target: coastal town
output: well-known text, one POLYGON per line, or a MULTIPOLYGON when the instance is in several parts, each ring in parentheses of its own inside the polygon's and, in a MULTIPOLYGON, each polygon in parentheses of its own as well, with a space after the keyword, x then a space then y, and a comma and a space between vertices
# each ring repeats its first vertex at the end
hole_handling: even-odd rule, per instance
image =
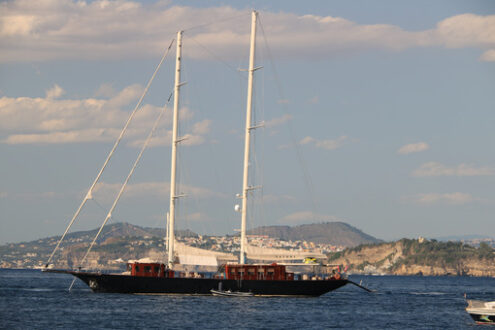
MULTIPOLYGON (((166 240, 160 237, 147 235, 140 237, 110 237, 98 243, 92 250, 99 254, 99 259, 113 265, 118 262, 124 263, 129 259, 146 256, 148 251, 166 251, 166 240), (120 257, 116 255, 117 251, 124 251, 120 257)), ((59 237, 51 237, 29 242, 7 244, 0 247, 0 268, 43 268, 59 237)), ((312 251, 316 250, 324 254, 341 251, 346 247, 336 245, 310 242, 301 240, 293 241, 286 241, 262 235, 249 235, 248 240, 251 245, 264 248, 274 248, 295 251, 312 251)), ((214 251, 238 254, 240 249, 240 236, 218 236, 192 235, 183 237, 177 237, 178 241, 190 246, 214 251)), ((60 249, 66 259, 68 251, 76 251, 86 249, 91 239, 90 234, 68 237, 60 249)))

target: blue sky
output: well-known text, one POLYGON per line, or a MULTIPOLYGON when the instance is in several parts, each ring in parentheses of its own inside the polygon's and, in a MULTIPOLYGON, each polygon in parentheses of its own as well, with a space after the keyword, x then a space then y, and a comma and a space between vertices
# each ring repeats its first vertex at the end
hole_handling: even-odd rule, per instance
MULTIPOLYGON (((344 221, 376 237, 389 240, 404 237, 480 234, 495 236, 495 157, 493 153, 495 114, 495 6, 492 1, 296 1, 205 1, 83 1, 57 0, 32 2, 16 0, 0 3, 0 244, 34 239, 62 233, 85 194, 169 43, 178 29, 184 29, 184 85, 181 98, 181 134, 189 136, 180 149, 180 185, 187 197, 180 199, 178 226, 207 234, 226 234, 240 227, 240 214, 233 211, 241 184, 246 75, 236 69, 247 67, 251 7, 260 11, 262 33, 259 29, 257 64, 265 67, 256 74, 256 120, 265 122, 265 128, 257 130, 252 164, 253 184, 263 184, 263 190, 255 193, 249 227, 265 224, 288 225, 327 221, 344 221)), ((167 58, 136 119, 73 230, 94 228, 102 222, 156 117, 167 100, 173 84, 174 52, 167 58)), ((171 114, 168 108, 161 126, 111 219, 146 226, 163 226, 168 204, 171 114)))

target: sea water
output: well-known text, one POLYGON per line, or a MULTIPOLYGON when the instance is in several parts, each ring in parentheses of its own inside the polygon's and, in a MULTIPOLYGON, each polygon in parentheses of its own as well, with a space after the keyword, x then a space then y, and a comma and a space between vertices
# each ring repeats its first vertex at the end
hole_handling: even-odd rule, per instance
POLYGON ((70 293, 67 289, 73 279, 71 275, 47 273, 33 270, 11 270, 1 269, 0 274, 0 328, 5 329, 242 329, 325 329, 329 328, 346 329, 460 329, 476 327, 465 310, 466 305, 464 294, 473 299, 495 300, 495 278, 454 277, 388 276, 350 276, 352 280, 377 292, 369 293, 351 284, 317 298, 221 297, 203 296, 162 295, 95 294, 82 282, 78 280, 70 293))

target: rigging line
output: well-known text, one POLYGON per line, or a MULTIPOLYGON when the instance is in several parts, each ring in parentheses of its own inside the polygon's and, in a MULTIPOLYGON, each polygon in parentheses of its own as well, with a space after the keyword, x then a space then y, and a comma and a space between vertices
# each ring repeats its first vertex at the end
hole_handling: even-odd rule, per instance
MULTIPOLYGON (((91 200, 95 203, 96 203, 103 212, 104 214, 105 210, 104 207, 94 199, 91 200)), ((115 220, 120 221, 118 220, 122 221, 122 218, 121 219, 117 219, 114 217, 115 220)), ((123 220, 124 222, 125 220, 125 219, 123 220)))
POLYGON ((152 129, 144 143, 137 158, 136 159, 126 179, 122 185, 120 190, 113 204, 100 228, 98 232, 91 243, 86 253, 80 262, 80 266, 83 264, 92 248, 107 222, 111 217, 114 210, 123 193, 139 162, 155 131, 158 126, 159 122, 163 115, 167 107, 168 102, 163 108, 155 122, 152 129))
POLYGON ((146 87, 141 97, 126 122, 118 138, 113 146, 104 163, 92 184, 89 189, 86 195, 70 222, 50 256, 45 266, 47 268, 55 253, 76 219, 79 215, 87 200, 92 198, 92 191, 98 182, 101 176, 123 136, 134 116, 137 111, 138 110, 154 79, 161 66, 169 52, 173 44, 175 39, 172 39, 170 44, 164 53, 161 59, 152 76, 148 82, 146 87))
POLYGON ((98 207, 99 205, 100 210, 101 209, 104 213, 105 211, 104 207, 93 198, 92 200, 98 207))
MULTIPOLYGON (((261 75, 261 96, 260 107, 261 123, 263 123, 262 129, 260 133, 261 136, 259 140, 261 140, 260 144, 261 148, 260 157, 259 174, 258 174, 261 187, 260 189, 259 198, 258 202, 259 204, 258 212, 261 223, 265 223, 264 220, 264 197, 264 192, 263 188, 265 183, 264 179, 265 171, 265 147, 266 141, 265 118, 266 120, 265 114, 266 106, 265 108, 266 77, 265 70, 262 70, 261 75)), ((259 55, 261 58, 260 62, 265 64, 265 57, 263 53, 259 51, 259 55)))
POLYGON ((187 184, 192 182, 189 170, 185 165, 184 159, 185 157, 183 150, 180 150, 178 160, 179 164, 178 168, 180 169, 179 172, 177 185, 178 189, 181 194, 186 194, 187 198, 177 200, 177 213, 176 218, 181 219, 182 217, 183 229, 191 228, 190 224, 190 212, 187 213, 183 210, 189 210, 193 209, 187 201, 191 200, 196 203, 196 208, 199 212, 200 209, 197 202, 196 196, 192 190, 192 186, 187 186, 187 184), (190 191, 189 194, 187 194, 187 187, 190 191))
MULTIPOLYGON (((102 212, 103 210, 103 214, 104 214, 106 210, 105 209, 101 204, 96 201, 97 200, 93 198, 92 200, 101 210, 102 212)), ((117 222, 120 221, 121 221, 121 222, 125 221, 125 219, 122 221, 122 219, 118 219, 114 217, 114 218, 117 222)))
POLYGON ((194 38, 193 37, 189 37, 189 39, 196 43, 197 45, 207 52, 216 60, 224 65, 231 70, 238 74, 239 76, 245 78, 243 79, 247 79, 247 77, 241 74, 240 75, 239 69, 232 66, 228 63, 222 59, 215 53, 213 52, 194 38))
POLYGON ((247 14, 251 15, 251 11, 248 13, 244 13, 234 16, 221 20, 217 20, 210 22, 193 26, 188 27, 190 28, 183 29, 183 31, 189 31, 205 27, 217 24, 226 22, 240 17, 247 16, 247 14))
MULTIPOLYGON (((291 123, 290 119, 287 123, 289 131, 290 138, 293 145, 296 151, 296 155, 300 166, 301 166, 306 187, 310 196, 311 203, 312 209, 312 214, 313 220, 315 220, 316 210, 316 205, 314 195, 314 189, 310 173, 304 160, 301 149, 298 144, 295 135, 294 129, 291 123)), ((272 68, 275 79, 278 92, 281 99, 285 101, 285 94, 283 91, 280 81, 270 49, 264 29, 260 18, 259 22, 268 56, 271 63, 272 68)), ((287 111, 287 107, 284 102, 284 104, 282 104, 282 108, 286 115, 292 115, 287 111)))

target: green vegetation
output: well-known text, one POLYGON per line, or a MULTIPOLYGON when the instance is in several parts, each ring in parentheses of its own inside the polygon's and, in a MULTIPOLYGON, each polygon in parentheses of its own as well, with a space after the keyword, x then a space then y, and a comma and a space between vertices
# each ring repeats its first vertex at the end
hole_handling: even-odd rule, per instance
POLYGON ((346 251, 351 250, 349 249, 345 249, 347 250, 337 252, 329 254, 328 257, 329 262, 331 262, 340 258, 344 256, 345 252, 346 251))
POLYGON ((358 253, 362 251, 363 249, 368 248, 381 246, 389 243, 380 243, 376 244, 370 243, 366 243, 368 244, 362 244, 354 247, 346 248, 345 250, 329 254, 328 257, 330 262, 331 261, 336 260, 348 254, 353 253, 358 253))
MULTIPOLYGON (((468 261, 480 261, 490 263, 495 263, 495 251, 489 244, 482 242, 478 248, 472 246, 461 242, 440 242, 436 240, 416 239, 408 239, 404 238, 394 243, 368 244, 361 245, 338 252, 329 255, 329 260, 333 261, 353 255, 358 257, 363 253, 365 249, 370 249, 369 253, 373 253, 373 248, 378 248, 390 245, 391 250, 401 251, 390 269, 392 271, 396 270, 403 266, 411 266, 415 265, 420 266, 448 268, 453 269, 459 274, 465 274, 465 269, 464 264, 468 261)), ((382 267, 386 260, 392 260, 396 252, 392 252, 385 258, 371 264, 371 263, 365 260, 354 267, 358 270, 363 270, 367 265, 371 265, 377 268, 382 267)), ((367 258, 364 254, 362 258, 367 258)))
POLYGON ((422 265, 458 268, 462 266, 462 260, 473 259, 492 261, 494 260, 494 250, 486 243, 482 243, 479 248, 476 248, 461 242, 439 242, 435 240, 424 240, 421 244, 419 240, 403 239, 398 242, 403 246, 403 257, 400 261, 401 264, 408 265, 422 265))
POLYGON ((364 262, 356 266, 356 270, 357 269, 361 271, 363 271, 364 270, 366 266, 370 265, 370 263, 366 261, 364 261, 364 262))

